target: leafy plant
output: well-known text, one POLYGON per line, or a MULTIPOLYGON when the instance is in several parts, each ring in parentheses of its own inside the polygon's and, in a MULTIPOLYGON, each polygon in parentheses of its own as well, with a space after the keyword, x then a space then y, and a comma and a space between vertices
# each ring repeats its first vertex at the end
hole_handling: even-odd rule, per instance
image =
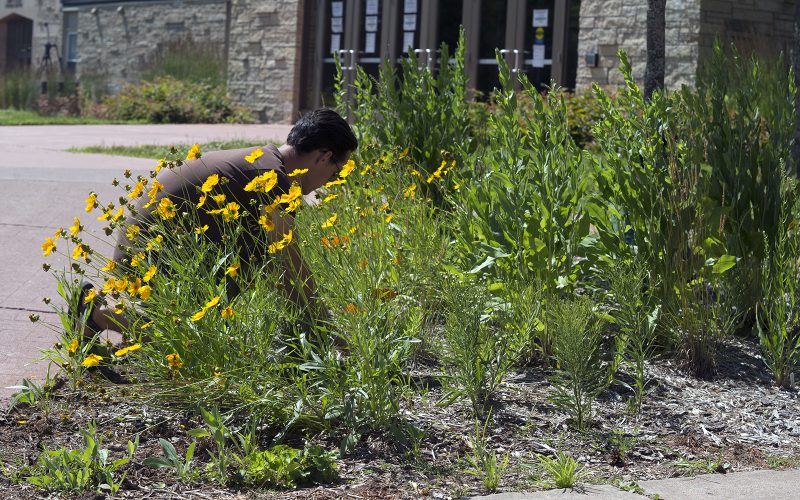
POLYGON ((259 487, 295 488, 299 486, 321 483, 329 483, 335 481, 338 477, 334 452, 327 452, 319 446, 313 446, 302 449, 293 448, 286 445, 276 445, 268 450, 256 451, 246 455, 242 462, 241 474, 244 483, 250 486, 259 487))
POLYGON ((797 181, 787 177, 784 181, 784 188, 781 193, 781 201, 779 227, 775 232, 773 241, 766 241, 767 252, 762 267, 763 298, 758 307, 757 322, 758 332, 764 361, 772 372, 776 386, 787 388, 791 385, 791 375, 800 363, 800 203, 798 196, 799 185, 797 181))
POLYGON ((208 452, 212 461, 209 465, 213 476, 222 484, 226 484, 229 479, 228 474, 228 470, 235 459, 235 454, 228 449, 227 445, 232 436, 231 431, 227 425, 230 415, 224 417, 216 407, 209 411, 201 407, 201 415, 203 419, 205 427, 188 431, 191 436, 198 438, 210 437, 216 448, 216 452, 208 452))
POLYGON ((181 481, 186 481, 192 477, 194 471, 192 462, 197 441, 193 441, 189 446, 183 459, 178 454, 173 444, 163 438, 159 438, 159 443, 163 452, 163 457, 148 457, 142 462, 145 466, 157 468, 173 468, 181 481))
POLYGON ((628 436, 622 429, 613 429, 608 438, 608 447, 612 457, 612 462, 619 464, 625 464, 628 452, 635 446, 636 442, 635 436, 628 436))
POLYGON ((557 365, 552 380, 556 391, 551 399, 556 406, 570 415, 575 428, 582 431, 586 430, 592 418, 592 406, 595 399, 609 384, 609 368, 603 361, 601 349, 601 323, 595 315, 592 302, 588 297, 583 296, 578 298, 558 300, 551 304, 548 310, 547 323, 554 336, 554 357, 557 365))
POLYGON ((585 469, 575 460, 569 455, 559 450, 554 459, 545 455, 537 454, 536 456, 543 470, 546 484, 558 488, 573 488, 586 474, 585 469))
POLYGON ((17 391, 10 398, 7 409, 7 414, 20 405, 29 405, 31 406, 42 403, 49 398, 50 392, 49 392, 51 381, 48 373, 47 381, 44 385, 39 385, 29 379, 25 378, 21 381, 20 385, 8 387, 7 388, 17 391))
POLYGON ((491 492, 496 490, 504 473, 508 466, 509 458, 508 453, 504 456, 502 460, 498 460, 497 451, 488 449, 486 432, 491 413, 490 411, 482 427, 476 419, 475 426, 475 434, 471 436, 469 441, 471 453, 467 457, 470 467, 466 472, 470 474, 481 478, 485 488, 491 492))
POLYGON ((27 482, 47 491, 91 491, 114 494, 118 491, 127 473, 118 476, 118 471, 132 459, 138 446, 138 436, 135 442, 128 441, 126 457, 110 461, 108 449, 102 449, 102 440, 96 433, 96 425, 92 421, 87 429, 81 431, 85 447, 81 450, 60 449, 51 451, 46 449, 39 455, 35 464, 25 471, 27 482))

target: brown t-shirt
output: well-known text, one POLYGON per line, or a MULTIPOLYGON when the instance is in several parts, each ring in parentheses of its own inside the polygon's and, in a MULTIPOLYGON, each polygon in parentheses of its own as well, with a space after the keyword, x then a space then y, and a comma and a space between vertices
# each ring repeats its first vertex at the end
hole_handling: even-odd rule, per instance
MULTIPOLYGON (((177 206, 178 214, 190 203, 197 205, 201 195, 200 188, 209 176, 217 173, 221 180, 213 189, 202 207, 195 209, 199 219, 198 226, 209 225, 204 235, 213 242, 220 242, 223 232, 221 224, 225 224, 222 215, 207 212, 221 207, 210 195, 225 194, 225 203, 236 202, 239 206, 240 218, 237 222, 245 225, 245 230, 237 242, 240 257, 246 259, 260 257, 255 250, 254 240, 251 235, 263 230, 258 226, 259 204, 270 203, 275 197, 288 192, 291 182, 286 174, 281 155, 275 145, 262 146, 263 154, 252 163, 245 160, 257 147, 209 152, 197 159, 185 161, 181 166, 162 170, 156 178, 163 186, 163 191, 158 194, 157 201, 147 209, 143 206, 149 202, 148 196, 142 196, 136 205, 137 219, 142 223, 152 219, 152 214, 161 198, 168 196, 177 206), (277 183, 267 195, 243 190, 251 180, 269 170, 277 172, 277 183)), ((125 234, 119 234, 113 260, 120 261, 128 255, 124 248, 131 246, 125 234)))

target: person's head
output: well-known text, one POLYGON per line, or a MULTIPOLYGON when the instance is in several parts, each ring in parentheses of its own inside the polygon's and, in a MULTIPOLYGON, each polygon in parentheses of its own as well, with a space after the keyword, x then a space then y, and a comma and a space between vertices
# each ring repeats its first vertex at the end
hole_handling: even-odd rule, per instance
POLYGON ((303 167, 314 165, 312 172, 303 176, 304 192, 313 190, 336 174, 348 160, 351 154, 358 146, 358 141, 348 123, 336 112, 327 108, 321 108, 303 115, 292 128, 285 143, 293 148, 298 157, 304 158, 303 167))
POLYGON ((331 160, 335 162, 346 161, 349 154, 358 147, 358 141, 348 123, 334 110, 326 108, 321 108, 305 114, 294 125, 287 138, 287 144, 294 147, 300 155, 306 154, 316 150, 331 151, 331 160))

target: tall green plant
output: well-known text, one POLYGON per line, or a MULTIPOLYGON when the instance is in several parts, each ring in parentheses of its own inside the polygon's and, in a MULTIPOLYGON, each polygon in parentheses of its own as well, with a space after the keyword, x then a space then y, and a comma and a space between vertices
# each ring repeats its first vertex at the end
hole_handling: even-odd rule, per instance
POLYGON ((776 386, 789 387, 791 383, 791 375, 800 363, 800 189, 797 181, 786 177, 782 192, 778 227, 772 241, 765 241, 767 252, 762 265, 762 273, 764 292, 757 317, 758 333, 765 362, 773 374, 776 386))
POLYGON ((768 249, 764 245, 774 242, 780 227, 780 194, 782 173, 787 167, 785 160, 790 157, 793 136, 795 83, 781 57, 767 61, 742 56, 733 45, 726 51, 717 41, 711 59, 699 69, 696 91, 685 87, 680 94, 684 111, 681 115, 685 120, 683 139, 692 162, 710 165, 708 197, 713 201, 713 223, 722 229, 726 246, 730 253, 742 259, 738 272, 744 275, 741 281, 746 285, 731 289, 739 309, 750 312, 762 296, 764 287, 769 285, 762 281, 762 263, 768 253, 774 253, 775 249, 768 249))

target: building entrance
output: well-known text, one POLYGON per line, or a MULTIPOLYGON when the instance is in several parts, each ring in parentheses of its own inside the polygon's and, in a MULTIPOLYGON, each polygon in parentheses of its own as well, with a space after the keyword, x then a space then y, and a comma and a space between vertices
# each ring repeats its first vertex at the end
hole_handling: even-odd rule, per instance
POLYGON ((17 15, 12 15, 0 21, 0 53, 0 73, 29 68, 31 64, 32 46, 33 21, 24 17, 17 15))
POLYGON ((316 69, 310 73, 315 75, 313 103, 332 105, 335 77, 335 54, 340 59, 346 84, 353 82, 358 65, 371 75, 377 76, 382 60, 397 61, 411 50, 417 55, 419 63, 434 71, 441 64, 439 50, 441 43, 446 43, 452 52, 458 42, 459 26, 464 26, 466 39, 465 63, 471 85, 485 97, 499 84, 495 49, 499 49, 513 73, 524 73, 535 86, 542 88, 554 80, 561 86, 574 87, 577 53, 577 28, 580 0, 316 0, 316 69))

